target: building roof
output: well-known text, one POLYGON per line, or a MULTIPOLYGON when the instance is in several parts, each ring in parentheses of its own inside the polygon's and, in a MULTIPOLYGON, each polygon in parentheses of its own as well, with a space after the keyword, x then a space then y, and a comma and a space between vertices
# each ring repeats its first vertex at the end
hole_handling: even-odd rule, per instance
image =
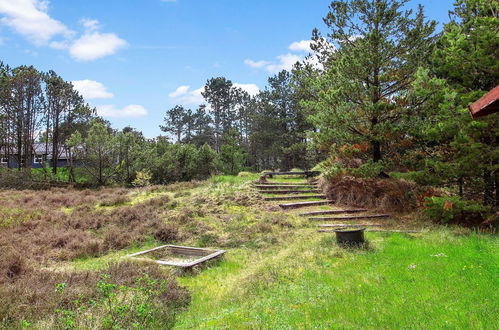
MULTIPOLYGON (((46 151, 46 147, 45 143, 34 143, 33 146, 33 154, 36 155, 43 155, 47 154, 47 155, 50 159, 52 152, 52 146, 49 142, 47 150, 46 151)), ((59 150, 58 154, 59 154, 58 158, 61 159, 67 159, 68 157, 67 151, 63 146, 59 146, 59 150)), ((16 148, 12 148, 14 149, 10 152, 16 153, 16 148)), ((0 153, 1 155, 3 150, 4 151, 2 147, 0 147, 0 153)))
POLYGON ((499 85, 493 89, 483 96, 478 100, 469 106, 469 110, 473 118, 477 118, 491 114, 499 111, 499 85))

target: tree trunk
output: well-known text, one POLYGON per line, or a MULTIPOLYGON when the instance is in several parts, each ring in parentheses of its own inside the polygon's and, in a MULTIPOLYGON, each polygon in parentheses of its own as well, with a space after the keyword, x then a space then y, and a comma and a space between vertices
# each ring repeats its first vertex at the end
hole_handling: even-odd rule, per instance
POLYGON ((59 147, 58 143, 59 137, 59 113, 57 110, 54 120, 53 134, 52 155, 52 172, 54 175, 57 174, 58 162, 58 151, 59 147))
POLYGON ((378 162, 382 160, 381 145, 382 144, 378 141, 371 141, 372 152, 373 160, 374 162, 378 162))
POLYGON ((484 204, 488 205, 492 205, 494 202, 494 187, 493 189, 494 184, 492 178, 492 173, 488 170, 484 170, 483 176, 484 190, 484 204))

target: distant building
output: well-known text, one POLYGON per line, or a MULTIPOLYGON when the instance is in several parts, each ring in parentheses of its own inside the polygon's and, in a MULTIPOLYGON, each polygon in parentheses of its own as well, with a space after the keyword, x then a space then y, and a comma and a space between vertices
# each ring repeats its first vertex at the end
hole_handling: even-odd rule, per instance
MULTIPOLYGON (((47 149, 45 143, 36 143, 32 146, 34 147, 33 154, 31 161, 31 168, 43 168, 45 163, 48 163, 48 166, 52 166, 52 147, 50 144, 47 149)), ((58 167, 64 167, 68 165, 69 160, 69 156, 65 148, 60 148, 58 155, 58 159, 57 163, 58 167)), ((5 149, 1 148, 0 151, 0 167, 8 167, 9 162, 9 158, 5 149)), ((17 168, 19 164, 18 163, 19 156, 14 149, 14 154, 11 153, 10 158, 10 166, 13 168, 17 168)))
POLYGON ((494 113, 499 112, 499 85, 493 89, 483 96, 478 100, 469 106, 469 110, 471 114, 474 119, 494 113))

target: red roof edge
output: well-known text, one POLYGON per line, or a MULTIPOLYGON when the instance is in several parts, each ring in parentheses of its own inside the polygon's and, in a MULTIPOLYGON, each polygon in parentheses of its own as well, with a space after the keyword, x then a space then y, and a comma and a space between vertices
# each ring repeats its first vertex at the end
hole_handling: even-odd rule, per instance
POLYGON ((494 113, 499 112, 499 85, 493 89, 479 99, 469 106, 469 110, 471 114, 474 119, 494 113))

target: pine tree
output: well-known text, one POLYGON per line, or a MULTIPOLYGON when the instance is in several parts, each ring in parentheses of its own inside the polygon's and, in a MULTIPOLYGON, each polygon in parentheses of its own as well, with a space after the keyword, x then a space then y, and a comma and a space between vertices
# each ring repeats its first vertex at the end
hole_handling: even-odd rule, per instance
POLYGON ((414 15, 411 10, 404 10, 405 0, 339 0, 331 2, 329 14, 323 19, 330 31, 324 38, 316 29, 313 33, 314 42, 311 47, 319 53, 324 70, 317 80, 311 80, 309 88, 312 97, 303 103, 313 115, 311 118, 319 130, 315 137, 321 146, 327 148, 335 143, 339 145, 357 143, 369 145, 372 160, 376 162, 382 160, 383 152, 387 152, 395 135, 399 134, 398 125, 403 114, 410 106, 410 101, 406 96, 418 67, 427 59, 433 49, 435 21, 426 21, 421 5, 414 15))

